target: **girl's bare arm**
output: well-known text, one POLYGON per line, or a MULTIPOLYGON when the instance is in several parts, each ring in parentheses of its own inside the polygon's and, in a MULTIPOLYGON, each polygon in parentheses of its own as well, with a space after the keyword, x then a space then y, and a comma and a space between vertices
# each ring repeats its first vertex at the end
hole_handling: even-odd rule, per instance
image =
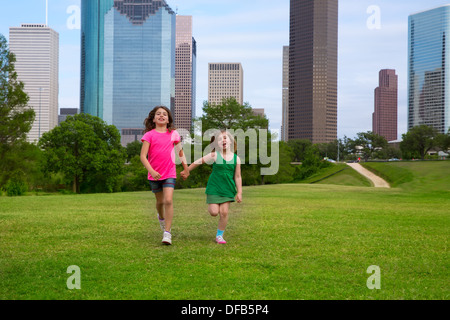
POLYGON ((189 166, 188 170, 191 171, 193 170, 202 164, 207 163, 212 163, 215 159, 216 156, 215 153, 209 153, 209 154, 195 161, 189 166))
POLYGON ((182 148, 182 144, 179 142, 175 144, 175 148, 178 153, 180 159, 184 170, 183 169, 182 176, 184 176, 186 179, 189 175, 189 169, 188 171, 187 161, 182 148))
POLYGON ((147 157, 150 145, 149 142, 145 141, 144 140, 141 150, 140 159, 142 163, 147 170, 155 180, 157 180, 161 178, 161 175, 153 169, 148 160, 147 157))
POLYGON ((236 199, 238 203, 242 202, 242 186, 241 167, 241 162, 239 157, 237 157, 236 165, 235 174, 234 178, 237 190, 237 192, 236 199))

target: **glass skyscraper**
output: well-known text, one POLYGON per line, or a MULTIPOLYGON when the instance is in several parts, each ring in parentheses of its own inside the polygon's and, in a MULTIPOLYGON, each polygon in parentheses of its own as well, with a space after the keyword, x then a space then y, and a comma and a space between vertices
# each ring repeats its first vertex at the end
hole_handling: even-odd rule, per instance
POLYGON ((408 48, 409 52, 408 69, 408 129, 421 124, 432 126, 442 133, 446 133, 450 126, 450 84, 449 80, 450 72, 449 68, 450 56, 450 49, 447 44, 450 38, 450 5, 446 5, 437 8, 413 14, 409 16, 409 35, 408 48))
POLYGON ((158 105, 164 105, 173 110, 175 95, 175 40, 176 14, 164 0, 81 0, 82 17, 81 30, 81 81, 80 106, 81 112, 97 116, 118 128, 123 136, 139 136, 142 132, 143 122, 152 108, 158 105))

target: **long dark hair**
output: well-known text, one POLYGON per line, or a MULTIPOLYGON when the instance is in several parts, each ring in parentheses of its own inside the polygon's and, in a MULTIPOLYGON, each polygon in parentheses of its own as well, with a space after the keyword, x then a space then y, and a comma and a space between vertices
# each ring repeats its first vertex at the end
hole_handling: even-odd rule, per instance
POLYGON ((170 111, 167 107, 163 106, 156 106, 149 114, 147 118, 145 119, 144 124, 145 128, 144 133, 146 133, 156 128, 156 124, 153 121, 155 117, 157 110, 162 108, 163 109, 167 112, 169 120, 169 123, 167 124, 167 128, 170 132, 176 130, 173 123, 173 119, 172 115, 170 111))

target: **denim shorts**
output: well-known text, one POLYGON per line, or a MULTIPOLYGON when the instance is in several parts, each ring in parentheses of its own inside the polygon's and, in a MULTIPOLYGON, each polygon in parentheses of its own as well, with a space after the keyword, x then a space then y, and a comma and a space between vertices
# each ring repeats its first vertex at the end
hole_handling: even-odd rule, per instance
POLYGON ((151 180, 149 180, 149 183, 151 187, 153 193, 158 193, 163 191, 163 188, 175 188, 176 179, 174 178, 167 178, 169 179, 155 181, 151 180))

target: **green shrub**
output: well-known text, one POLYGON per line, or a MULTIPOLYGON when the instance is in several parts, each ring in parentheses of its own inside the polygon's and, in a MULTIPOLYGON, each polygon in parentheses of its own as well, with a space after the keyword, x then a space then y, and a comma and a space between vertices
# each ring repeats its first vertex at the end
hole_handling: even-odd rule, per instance
POLYGON ((5 191, 8 196, 20 196, 24 194, 28 189, 28 187, 26 183, 20 178, 15 177, 10 179, 9 179, 4 187, 5 191))
POLYGON ((332 164, 329 162, 321 159, 317 149, 311 148, 305 152, 305 156, 301 166, 297 166, 295 170, 294 177, 295 181, 303 180, 315 174, 320 170, 331 166, 332 164))

